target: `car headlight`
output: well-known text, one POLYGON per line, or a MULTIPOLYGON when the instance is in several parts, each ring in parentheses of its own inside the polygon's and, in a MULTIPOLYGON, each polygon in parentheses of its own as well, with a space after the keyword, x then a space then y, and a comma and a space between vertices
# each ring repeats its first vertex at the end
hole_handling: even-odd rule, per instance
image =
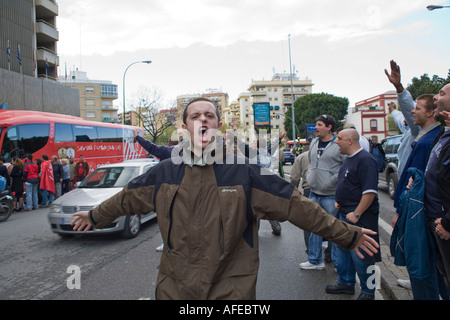
POLYGON ((52 213, 61 213, 62 211, 62 206, 58 204, 51 204, 49 212, 52 213))

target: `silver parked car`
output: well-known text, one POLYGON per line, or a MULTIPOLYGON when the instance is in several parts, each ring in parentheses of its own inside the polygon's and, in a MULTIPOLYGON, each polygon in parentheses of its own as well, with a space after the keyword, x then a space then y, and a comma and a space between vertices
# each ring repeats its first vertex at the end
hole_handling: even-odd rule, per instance
MULTIPOLYGON (((71 214, 78 211, 89 211, 122 190, 127 183, 134 178, 144 173, 154 166, 160 161, 140 159, 126 161, 119 163, 105 165, 98 168, 82 181, 77 188, 62 196, 52 203, 48 216, 49 221, 52 231, 62 236, 67 235, 80 234, 80 231, 74 231, 70 224, 74 218, 71 214)), ((105 233, 120 232, 125 238, 133 238, 137 236, 140 230, 140 225, 156 217, 156 212, 151 212, 145 215, 139 215, 121 216, 108 226, 102 229, 91 228, 87 233, 105 233)))

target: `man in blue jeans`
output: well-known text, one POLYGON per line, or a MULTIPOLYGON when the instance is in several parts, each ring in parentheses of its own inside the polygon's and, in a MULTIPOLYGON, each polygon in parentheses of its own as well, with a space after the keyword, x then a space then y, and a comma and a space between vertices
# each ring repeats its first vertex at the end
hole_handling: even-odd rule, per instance
MULTIPOLYGON (((378 173, 377 164, 372 155, 361 147, 359 143, 359 133, 353 129, 347 129, 340 132, 336 142, 340 148, 340 152, 348 156, 340 168, 336 188, 336 206, 339 211, 339 219, 348 223, 378 231, 379 204, 377 195, 378 191, 378 173)), ((369 280, 375 271, 374 264, 382 260, 380 253, 360 259, 354 254, 338 246, 334 246, 336 260, 335 264, 339 277, 335 285, 329 285, 325 288, 327 293, 336 294, 355 294, 356 273, 360 280, 361 292, 357 300, 374 300, 376 284, 369 280)), ((379 243, 378 235, 373 238, 379 243)))
MULTIPOLYGON (((306 180, 310 187, 310 194, 309 198, 320 205, 329 215, 336 216, 337 210, 335 207, 335 190, 339 169, 345 159, 345 155, 340 154, 338 145, 336 143, 337 138, 334 134, 335 128, 335 120, 333 116, 323 114, 316 119, 316 137, 311 143, 308 156, 310 165, 306 176, 306 180)), ((322 237, 312 233, 309 238, 308 251, 308 261, 301 263, 299 268, 309 270, 323 270, 325 266, 322 254, 322 237)), ((329 244, 331 259, 333 260, 333 255, 334 244, 329 244)))
POLYGON ((26 201, 26 206, 25 211, 30 211, 33 209, 39 209, 38 200, 39 176, 39 168, 37 164, 32 161, 34 157, 30 154, 27 155, 27 160, 23 168, 23 180, 25 181, 26 201))

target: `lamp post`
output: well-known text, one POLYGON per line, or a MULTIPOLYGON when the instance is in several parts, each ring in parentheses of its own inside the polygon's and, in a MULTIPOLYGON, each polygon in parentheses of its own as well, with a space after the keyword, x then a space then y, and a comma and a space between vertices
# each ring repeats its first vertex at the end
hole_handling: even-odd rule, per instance
POLYGON ((149 64, 152 62, 148 60, 144 60, 146 61, 137 61, 132 63, 125 69, 123 77, 123 119, 122 124, 123 122, 122 131, 122 137, 123 143, 122 147, 123 151, 123 160, 128 160, 128 153, 126 150, 126 145, 127 143, 125 135, 125 87, 125 78, 127 70, 133 65, 139 63, 144 63, 149 64))
POLYGON ((430 11, 432 11, 436 9, 450 8, 450 6, 443 6, 433 5, 429 5, 428 7, 427 5, 427 9, 430 11))
POLYGON ((291 110, 292 130, 293 142, 293 148, 295 149, 296 144, 295 141, 296 136, 295 135, 295 123, 294 118, 295 120, 294 113, 294 104, 293 85, 293 77, 292 70, 291 55, 290 36, 291 36, 289 33, 288 37, 289 47, 289 54, 290 68, 291 88, 291 97, 292 101, 291 110))
POLYGON ((122 122, 124 126, 125 124, 125 78, 127 70, 133 65, 139 63, 144 63, 149 64, 153 61, 146 60, 144 61, 137 61, 132 63, 125 69, 123 77, 123 120, 122 122))

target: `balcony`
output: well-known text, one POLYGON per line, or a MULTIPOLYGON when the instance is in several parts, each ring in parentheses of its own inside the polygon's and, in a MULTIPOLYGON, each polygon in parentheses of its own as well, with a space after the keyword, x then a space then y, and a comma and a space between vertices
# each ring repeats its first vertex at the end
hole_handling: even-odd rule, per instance
POLYGON ((45 18, 58 16, 58 6, 54 0, 35 0, 36 13, 36 17, 39 18, 45 18))
POLYGON ((102 105, 101 109, 104 111, 116 111, 116 112, 118 111, 118 107, 116 106, 108 106, 102 105))
POLYGON ((265 96, 267 95, 267 91, 265 90, 259 89, 261 90, 250 91, 250 96, 265 96))
POLYGON ((36 21, 36 35, 38 43, 43 43, 54 42, 59 40, 59 32, 50 24, 43 20, 40 20, 36 21))
POLYGON ((361 107, 356 107, 356 111, 383 111, 384 109, 384 107, 380 106, 363 106, 361 107))
POLYGON ((45 66, 45 62, 46 60, 49 65, 53 65, 58 66, 59 64, 59 58, 56 54, 55 52, 51 51, 46 48, 42 47, 38 47, 36 53, 36 57, 38 64, 42 61, 45 66))
POLYGON ((291 93, 291 89, 285 88, 283 90, 283 95, 291 95, 293 91, 293 93, 299 95, 297 94, 301 94, 305 95, 309 93, 309 91, 305 88, 296 88, 294 87, 292 92, 291 93))

